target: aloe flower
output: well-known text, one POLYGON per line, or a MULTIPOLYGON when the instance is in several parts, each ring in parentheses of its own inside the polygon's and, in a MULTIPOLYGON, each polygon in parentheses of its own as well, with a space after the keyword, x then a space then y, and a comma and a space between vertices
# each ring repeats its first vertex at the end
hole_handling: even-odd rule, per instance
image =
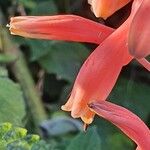
POLYGON ((140 118, 133 113, 123 107, 117 105, 110 102, 104 101, 100 101, 98 102, 97 102, 89 104, 89 106, 94 113, 95 113, 101 117, 102 117, 114 124, 116 126, 130 138, 138 145, 137 150, 149 150, 150 148, 150 131, 149 129, 140 118))
POLYGON ((116 81, 123 66, 128 64, 133 58, 129 53, 127 44, 130 25, 135 14, 141 4, 142 0, 136 0, 133 4, 132 11, 130 16, 118 29, 114 30, 110 28, 78 16, 70 15, 43 16, 33 16, 15 17, 11 18, 10 26, 10 30, 12 34, 27 37, 34 38, 49 39, 62 40, 84 42, 89 42, 93 43, 100 44, 87 59, 84 63, 79 72, 75 82, 69 99, 67 103, 61 107, 66 111, 71 111, 72 117, 77 118, 81 117, 85 124, 90 124, 93 120, 95 113, 89 109, 88 104, 96 101, 94 100, 102 101, 106 100, 116 82, 116 81))
POLYGON ((124 6, 132 0, 88 0, 88 2, 91 6, 91 8, 94 13, 96 17, 101 17, 105 19, 106 19, 110 16, 115 12, 124 6))

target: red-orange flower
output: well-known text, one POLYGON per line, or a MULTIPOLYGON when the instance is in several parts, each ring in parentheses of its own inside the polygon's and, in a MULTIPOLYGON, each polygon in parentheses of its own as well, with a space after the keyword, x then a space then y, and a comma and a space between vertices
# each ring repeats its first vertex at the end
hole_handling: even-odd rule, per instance
POLYGON ((124 6, 132 0, 88 0, 89 4, 91 4, 91 8, 94 13, 96 17, 101 17, 105 19, 112 15, 112 14, 124 6))
POLYGON ((85 62, 82 67, 77 77, 70 97, 67 103, 61 108, 66 111, 71 111, 71 113, 72 117, 76 118, 81 117, 83 121, 87 124, 89 124, 93 121, 94 113, 90 111, 87 105, 89 103, 97 101, 101 101, 106 100, 106 99, 110 93, 114 85, 123 66, 129 63, 132 59, 128 52, 128 47, 127 43, 128 39, 128 34, 130 26, 132 19, 141 3, 141 1, 136 1, 133 6, 131 15, 130 16, 127 21, 123 23, 120 27, 101 43, 98 47, 89 57, 85 62))
MULTIPOLYGON (((137 7, 138 7, 139 3, 142 3, 140 7, 133 20, 132 21, 129 33, 129 42, 128 40, 129 46, 129 50, 130 54, 137 58, 137 61, 143 65, 149 72, 150 70, 150 63, 143 57, 145 57, 150 54, 149 41, 150 43, 149 37, 150 33, 149 28, 150 23, 149 18, 149 14, 146 12, 150 11, 150 1, 148 0, 134 0, 135 9, 137 7), (145 21, 140 21, 143 20, 145 21)), ((119 9, 124 6, 129 2, 132 0, 119 0, 121 1, 115 0, 108 0, 110 1, 104 0, 88 0, 89 4, 91 4, 92 9, 96 17, 101 17, 105 19, 111 15, 119 9)))
POLYGON ((62 109, 67 111, 71 111, 71 114, 74 118, 81 117, 86 124, 90 124, 93 120, 94 114, 88 107, 88 103, 94 102, 98 100, 102 101, 106 100, 114 85, 123 66, 127 64, 131 61, 133 57, 129 54, 127 42, 128 42, 128 36, 130 25, 134 16, 142 1, 143 0, 136 0, 133 4, 132 11, 130 17, 116 30, 106 27, 102 25, 81 17, 70 15, 49 16, 41 17, 37 17, 33 16, 29 17, 15 17, 11 19, 10 25, 10 29, 13 34, 34 38, 50 39, 61 40, 65 40, 87 42, 91 42, 100 44, 96 49, 87 59, 81 68, 74 85, 72 90, 71 95, 68 101, 62 108, 62 109))
POLYGON ((111 28, 103 25, 82 17, 73 15, 57 15, 55 16, 26 16, 12 17, 11 20, 9 27, 10 25, 10 30, 11 34, 18 35, 30 38, 56 40, 79 41, 82 42, 89 42, 98 44, 100 43, 115 30, 111 28))
POLYGON ((72 117, 76 118, 81 117, 83 121, 87 124, 89 124, 92 122, 94 114, 89 109, 87 104, 95 101, 96 100, 106 100, 107 97, 110 93, 116 81, 121 70, 124 65, 129 63, 132 58, 129 54, 128 51, 127 45, 125 44, 127 40, 127 36, 123 36, 128 32, 129 19, 124 25, 119 28, 114 32, 103 42, 102 42, 88 58, 83 65, 77 77, 70 97, 67 103, 61 108, 66 111, 71 111, 71 113, 72 117), (117 45, 115 42, 112 41, 117 41, 117 45))
POLYGON ((111 122, 116 126, 130 138, 138 145, 137 150, 149 150, 150 142, 150 131, 149 129, 140 118, 128 110, 122 107, 106 101, 100 101, 97 103, 93 103, 89 104, 89 106, 91 109, 93 111, 98 115, 106 119, 111 122))

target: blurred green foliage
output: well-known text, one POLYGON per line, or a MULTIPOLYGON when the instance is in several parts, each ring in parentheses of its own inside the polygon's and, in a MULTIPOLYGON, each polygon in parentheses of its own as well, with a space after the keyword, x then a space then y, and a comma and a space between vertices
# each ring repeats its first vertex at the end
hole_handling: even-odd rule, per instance
MULTIPOLYGON (((40 123, 41 134, 47 143, 40 141, 38 136, 30 135, 26 135, 27 130, 20 128, 16 128, 8 123, 0 125, 0 143, 1 149, 22 150, 30 149, 35 150, 102 150, 131 150, 135 149, 135 144, 131 141, 115 127, 107 121, 97 117, 92 125, 86 132, 82 132, 81 129, 82 123, 76 119, 75 123, 68 115, 70 114, 60 111, 60 106, 65 103, 70 92, 76 76, 82 64, 96 45, 70 42, 39 40, 27 39, 20 37, 12 37, 11 42, 16 44, 18 46, 25 56, 29 72, 34 81, 37 90, 43 106, 49 119, 40 123)), ((21 83, 17 79, 13 67, 17 59, 14 60, 14 55, 17 56, 14 51, 14 47, 9 48, 12 55, 7 55, 8 39, 3 39, 0 33, 0 123, 6 122, 10 122, 16 125, 26 127, 31 133, 36 132, 35 127, 35 123, 31 114, 32 106, 27 106, 26 92, 22 87, 21 83)), ((144 120, 147 125, 149 125, 150 117, 150 77, 147 71, 143 69, 138 63, 134 62, 123 69, 115 87, 111 93, 108 99, 127 108, 135 113, 144 120)), ((3 29, 5 29, 5 25, 8 23, 11 16, 22 15, 46 15, 75 13, 82 16, 86 16, 91 19, 96 20, 90 12, 90 8, 87 4, 86 0, 77 1, 71 0, 5 0, 0 0, 0 23, 3 29), (85 9, 82 10, 83 5, 85 9)), ((117 22, 110 21, 112 26, 116 26, 117 22)))
POLYGON ((40 140, 40 137, 38 135, 28 134, 27 135, 27 130, 23 128, 12 126, 12 124, 10 123, 2 123, 4 124, 0 124, 0 149, 3 150, 35 150, 48 150, 50 149, 50 145, 49 145, 44 141, 40 140))
POLYGON ((24 116, 25 118, 25 104, 23 98, 23 94, 20 88, 19 84, 15 83, 11 80, 8 77, 7 71, 6 69, 1 67, 0 70, 0 121, 1 123, 4 122, 8 121, 14 124, 18 125, 22 125, 22 120, 24 116))

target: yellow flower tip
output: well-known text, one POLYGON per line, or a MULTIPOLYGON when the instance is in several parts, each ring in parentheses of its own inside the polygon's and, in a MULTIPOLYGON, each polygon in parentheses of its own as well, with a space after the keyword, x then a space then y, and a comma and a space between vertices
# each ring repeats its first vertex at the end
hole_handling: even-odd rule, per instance
POLYGON ((80 116, 83 122, 88 125, 92 123, 94 119, 95 113, 88 109, 86 113, 82 114, 80 115, 82 116, 80 116))
POLYGON ((74 118, 81 118, 81 119, 84 123, 84 124, 88 125, 92 123, 93 121, 93 120, 95 113, 90 111, 88 107, 87 106, 87 110, 82 112, 74 111, 73 112, 73 108, 68 105, 64 104, 66 105, 62 105, 61 108, 63 111, 71 111, 71 116, 74 118))
POLYGON ((124 6, 132 0, 118 0, 120 1, 116 0, 88 0, 88 2, 91 6, 91 10, 92 10, 96 17, 101 17, 106 20, 109 17, 113 14, 118 10, 124 6))
POLYGON ((85 117, 82 116, 81 118, 84 123, 89 125, 90 124, 93 122, 93 117, 89 118, 85 116, 85 117))

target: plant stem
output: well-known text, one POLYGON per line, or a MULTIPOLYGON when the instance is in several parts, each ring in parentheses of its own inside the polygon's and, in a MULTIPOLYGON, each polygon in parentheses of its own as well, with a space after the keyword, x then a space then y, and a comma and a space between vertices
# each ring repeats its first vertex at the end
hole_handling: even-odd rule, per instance
POLYGON ((23 53, 22 54, 19 50, 18 53, 18 60, 12 65, 13 69, 13 73, 14 73, 21 86, 25 96, 29 110, 30 110, 32 117, 34 121, 34 124, 38 127, 42 121, 46 120, 47 119, 47 115, 46 114, 42 103, 39 95, 37 91, 36 90, 35 85, 31 76, 28 69, 23 53))
MULTIPOLYGON (((4 36, 0 36, 3 42, 3 45, 5 45, 3 52, 4 55, 9 56, 13 56, 11 57, 16 59, 11 63, 12 72, 18 81, 23 91, 27 105, 35 126, 35 130, 40 133, 39 126, 41 123, 42 122, 47 119, 47 116, 39 94, 38 93, 37 88, 36 90, 35 85, 29 70, 24 56, 15 43, 11 40, 9 34, 8 36, 7 32, 2 28, 1 27, 0 34, 4 36)), ((10 57, 8 60, 9 63, 9 59, 11 59, 10 57)), ((3 60, 3 56, 1 59, 3 60)), ((6 57, 5 59, 7 60, 6 57)))

